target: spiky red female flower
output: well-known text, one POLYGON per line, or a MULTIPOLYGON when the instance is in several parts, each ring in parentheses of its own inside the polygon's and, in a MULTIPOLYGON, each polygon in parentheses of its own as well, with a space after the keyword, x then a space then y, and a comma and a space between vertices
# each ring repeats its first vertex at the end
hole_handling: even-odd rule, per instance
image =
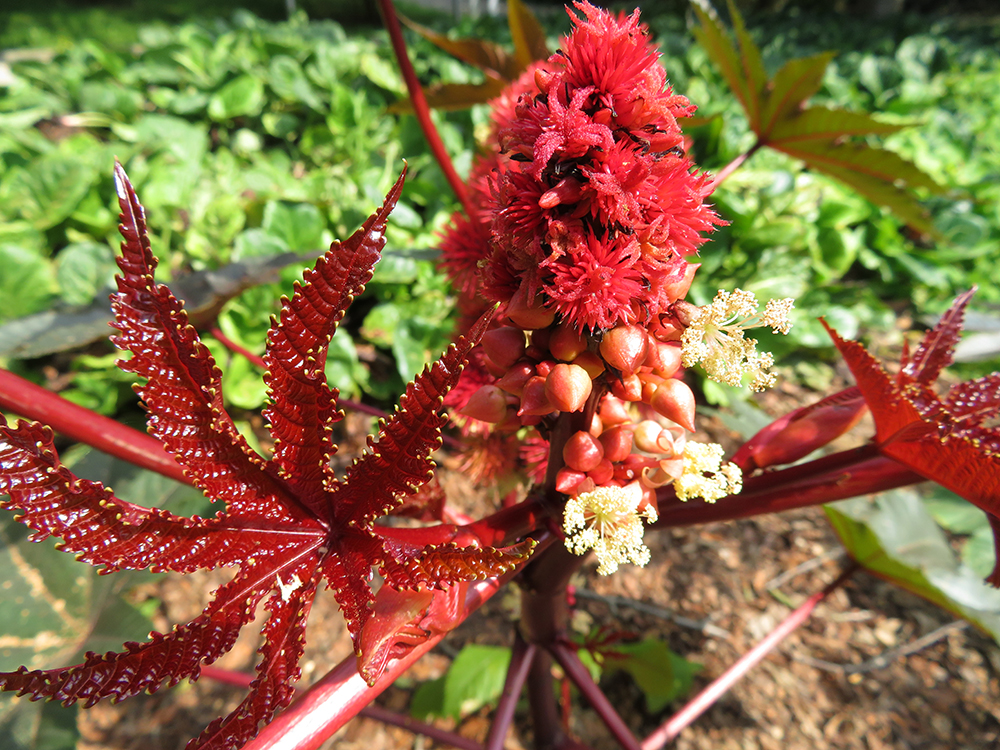
MULTIPOLYGON (((489 243, 482 243, 480 290, 484 298, 506 304, 518 290, 530 300, 539 295, 544 305, 577 330, 594 332, 625 323, 648 321, 676 300, 659 280, 682 276, 687 257, 704 241, 702 234, 722 222, 705 201, 710 187, 681 150, 682 136, 676 119, 690 115, 694 108, 685 97, 673 93, 637 13, 615 16, 582 1, 575 4, 582 17, 570 12, 574 27, 559 51, 504 95, 495 124, 498 150, 484 161, 495 169, 488 190, 475 191, 479 205, 492 205, 493 217, 488 230, 489 243)), ((451 258, 445 244, 445 268, 470 269, 468 244, 462 245, 463 263, 451 258)), ((459 281, 465 291, 470 288, 467 272, 459 281)))

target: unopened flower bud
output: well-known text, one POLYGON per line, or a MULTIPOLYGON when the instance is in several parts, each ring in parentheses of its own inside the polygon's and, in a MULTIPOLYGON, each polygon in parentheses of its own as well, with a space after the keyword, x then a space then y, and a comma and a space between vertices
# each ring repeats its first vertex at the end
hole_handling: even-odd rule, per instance
POLYGON ((601 418, 604 425, 615 425, 630 422, 631 418, 628 413, 622 400, 612 395, 605 395, 600 404, 598 413, 601 418))
POLYGON ((550 351, 553 357, 564 362, 572 362, 582 353, 587 350, 587 340, 571 326, 564 324, 559 324, 553 330, 548 342, 550 351))
POLYGON ((497 382, 496 385, 506 392, 518 397, 521 396, 526 382, 537 374, 534 364, 525 360, 521 360, 513 365, 497 382))
POLYGON ((521 406, 518 412, 518 416, 541 416, 556 410, 546 396, 545 381, 544 377, 536 375, 527 380, 521 393, 521 406))
POLYGON ((655 411, 692 432, 696 429, 694 422, 695 410, 695 397, 689 386, 677 379, 669 379, 659 386, 653 396, 650 405, 655 411))
POLYGON ((557 472, 555 487, 558 492, 569 495, 574 495, 591 490, 596 486, 586 473, 564 467, 557 472))
POLYGON ((524 333, 521 329, 508 326, 504 326, 487 331, 482 338, 482 345, 485 353, 490 361, 505 371, 521 358, 525 350, 526 345, 524 333))
POLYGON ((664 378, 672 378, 681 367, 682 351, 680 346, 675 344, 657 341, 653 339, 650 343, 650 349, 645 364, 653 369, 654 374, 664 378))
POLYGON ((458 412, 462 415, 485 422, 494 423, 500 422, 507 416, 507 394, 496 385, 485 385, 473 393, 466 405, 458 412))
POLYGON ((571 436, 564 445, 562 453, 564 462, 569 468, 583 472, 587 472, 595 468, 604 457, 604 449, 600 441, 585 431, 578 431, 571 436))
POLYGON ((545 381, 545 393, 549 401, 558 411, 567 412, 574 412, 582 410, 591 394, 593 385, 591 378, 584 369, 574 364, 561 363, 554 366, 545 381))
POLYGON ((594 482, 596 486, 601 486, 606 484, 612 480, 614 473, 614 467, 611 461, 605 458, 594 468, 587 472, 587 476, 594 482))
POLYGON ((695 263, 689 263, 685 267, 683 276, 678 280, 664 284, 661 292, 667 299, 674 300, 682 300, 688 293, 696 272, 700 265, 695 263))
POLYGON ((600 345, 600 352, 605 361, 624 375, 633 374, 642 364, 647 354, 647 335, 644 329, 636 325, 623 325, 610 330, 605 333, 600 345))
POLYGON ((573 360, 573 364, 583 368, 593 380, 605 372, 606 367, 603 359, 595 353, 590 351, 584 351, 573 360))
POLYGON ((540 294, 535 294, 532 300, 528 301, 527 283, 522 283, 509 301, 506 312, 506 317, 516 325, 525 330, 533 330, 545 328, 552 324, 555 318, 555 313, 545 308, 543 299, 540 294))
POLYGON ((639 402, 642 398, 642 390, 643 384, 637 375, 633 374, 617 379, 612 379, 611 384, 611 390, 612 394, 623 401, 632 402, 639 402))
POLYGON ((632 451, 633 442, 632 429, 629 425, 618 425, 604 431, 599 438, 604 450, 604 457, 611 462, 623 461, 632 451))

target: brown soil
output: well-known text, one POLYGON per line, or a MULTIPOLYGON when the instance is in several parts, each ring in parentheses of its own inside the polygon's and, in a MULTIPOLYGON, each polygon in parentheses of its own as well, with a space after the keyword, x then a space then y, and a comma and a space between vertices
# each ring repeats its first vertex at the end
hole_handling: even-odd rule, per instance
MULTIPOLYGON (((916 750, 1000 748, 1000 648, 970 628, 955 628, 939 641, 882 666, 872 660, 952 621, 952 615, 860 571, 816 609, 812 618, 786 640, 676 740, 678 750, 818 749, 916 750), (835 665, 863 665, 860 672, 835 665)), ((584 631, 594 623, 664 640, 679 654, 704 666, 695 681, 695 691, 706 685, 773 629, 792 609, 836 577, 845 563, 820 508, 775 516, 646 535, 653 561, 644 569, 628 567, 609 577, 598 577, 590 562, 575 582, 581 591, 575 623, 584 631), (805 566, 774 589, 772 581, 799 566, 805 566), (677 624, 676 616, 709 625, 700 628, 677 624)), ((241 690, 204 680, 115 705, 101 705, 82 713, 83 750, 179 750, 212 719, 231 710, 244 697, 241 690)), ((414 685, 443 673, 455 652, 466 642, 510 644, 517 600, 513 593, 495 598, 379 698, 384 706, 405 713, 414 685)), ((349 639, 329 593, 313 607, 301 685, 308 685, 350 652, 349 639)), ((162 599, 162 627, 191 618, 202 608, 206 593, 228 577, 224 570, 166 579, 148 594, 162 599)), ((353 721, 325 746, 349 750, 425 749, 435 743, 361 717, 353 721)), ((683 704, 683 699, 656 716, 647 713, 641 692, 620 672, 601 685, 637 736, 646 736, 683 704)), ((571 733, 596 750, 617 747, 594 713, 578 700, 572 713, 571 733)), ((219 666, 250 671, 254 660, 260 619, 219 666)), ((489 710, 485 709, 458 724, 442 720, 440 724, 482 741, 489 729, 489 710)), ((511 750, 530 747, 530 731, 522 705, 506 745, 511 750)), ((353 419, 348 442, 361 441, 369 424, 353 419)))

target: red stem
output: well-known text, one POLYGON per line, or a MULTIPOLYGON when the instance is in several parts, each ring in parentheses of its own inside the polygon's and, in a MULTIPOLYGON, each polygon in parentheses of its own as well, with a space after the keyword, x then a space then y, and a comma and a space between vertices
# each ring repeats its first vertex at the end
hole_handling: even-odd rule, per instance
POLYGON ((465 183, 457 174, 450 157, 431 118, 431 114, 424 93, 408 55, 405 41, 392 0, 378 0, 379 8, 411 100, 416 118, 423 132, 433 154, 468 217, 474 219, 475 213, 465 183))
POLYGON ((548 649, 563 668, 569 678, 580 690, 619 744, 626 750, 642 750, 638 741, 597 684, 593 680, 589 672, 574 651, 562 642, 556 642, 549 645, 548 649))
POLYGON ((159 441, 147 434, 126 426, 65 399, 0 367, 0 407, 49 426, 60 434, 143 468, 152 470, 177 481, 190 484, 181 467, 164 449, 159 441))
MULTIPOLYGON (((391 711, 373 703, 360 710, 359 715, 389 724, 400 727, 416 734, 427 736, 436 741, 464 750, 483 750, 482 745, 457 734, 391 711)), ((209 666, 201 667, 201 677, 246 689, 250 687, 254 677, 245 673, 209 666)))
MULTIPOLYGON (((263 359, 230 339, 216 326, 209 331, 221 344, 231 351, 244 357, 255 366, 266 371, 267 367, 263 359)), ((372 406, 346 398, 338 398, 338 405, 348 409, 379 418, 388 418, 387 412, 372 406)), ((444 441, 454 448, 461 447, 459 443, 449 436, 443 436, 444 441)))
POLYGON ((537 646, 528 643, 518 635, 515 641, 503 689, 485 745, 485 750, 503 750, 505 739, 513 718, 516 706, 536 653, 537 646))
MULTIPOLYGON (((241 750, 315 750, 388 687, 417 660, 440 642, 448 634, 443 632, 432 635, 425 641, 414 647, 401 658, 390 660, 381 676, 374 686, 368 686, 358 673, 356 657, 350 656, 300 695, 292 704, 261 730, 259 735, 244 746, 241 750)), ((503 576, 469 584, 463 608, 453 621, 456 627, 503 587, 516 572, 513 571, 503 576)), ((553 541, 550 537, 539 542, 539 552, 553 541)))
POLYGON ((709 193, 713 192, 726 179, 733 173, 748 159, 761 148, 762 144, 758 141, 746 152, 738 156, 717 173, 710 184, 709 193))
POLYGON ((852 563, 829 585, 809 598, 804 604, 794 611, 769 634, 694 698, 680 711, 648 737, 641 745, 641 750, 658 750, 677 737, 679 733, 710 707, 753 667, 758 663, 784 639, 808 619, 817 605, 848 580, 859 567, 856 563, 852 563))
POLYGON ((782 470, 763 473, 746 479, 742 493, 728 496, 713 504, 698 501, 684 502, 677 499, 672 489, 668 487, 658 491, 659 520, 653 526, 658 529, 730 520, 806 507, 922 482, 927 480, 894 461, 881 456, 873 443, 862 447, 834 454, 782 470))

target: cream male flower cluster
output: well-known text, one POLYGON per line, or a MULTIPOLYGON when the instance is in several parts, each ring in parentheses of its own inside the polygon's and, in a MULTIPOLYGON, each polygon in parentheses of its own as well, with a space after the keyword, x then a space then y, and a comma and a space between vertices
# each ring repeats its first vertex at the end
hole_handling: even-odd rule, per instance
POLYGON ((616 571, 621 564, 628 563, 644 566, 650 560, 650 551, 643 543, 644 530, 641 519, 645 518, 649 524, 657 520, 656 509, 648 505, 640 510, 639 506, 643 498, 643 491, 637 481, 623 487, 615 485, 604 486, 571 498, 567 501, 564 512, 563 529, 567 535, 566 546, 573 554, 581 555, 593 548, 599 563, 598 574, 608 575, 616 571))
POLYGON ((768 371, 773 364, 773 355, 756 351, 757 339, 746 338, 744 331, 759 327, 769 327, 776 333, 787 334, 791 327, 788 316, 793 306, 794 299, 788 298, 767 301, 763 314, 759 312, 759 304, 753 292, 737 289, 731 293, 720 290, 711 304, 689 310, 686 328, 681 337, 682 347, 682 363, 686 368, 701 363, 710 379, 734 386, 741 385, 744 375, 751 375, 750 388, 756 392, 775 385, 776 377, 768 371))

